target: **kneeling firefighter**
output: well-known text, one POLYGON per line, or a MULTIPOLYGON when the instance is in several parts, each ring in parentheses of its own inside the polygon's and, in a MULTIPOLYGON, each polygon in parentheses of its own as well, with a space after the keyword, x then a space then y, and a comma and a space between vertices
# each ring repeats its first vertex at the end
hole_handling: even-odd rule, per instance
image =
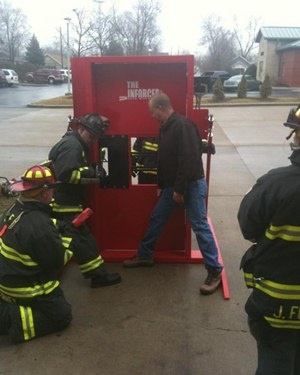
POLYGON ((53 196, 53 188, 57 185, 51 170, 44 166, 37 165, 26 170, 21 180, 13 183, 10 187, 14 192, 21 193, 18 199, 3 214, 0 219, 0 335, 8 334, 14 344, 30 340, 37 337, 61 330, 70 324, 72 318, 71 305, 66 301, 58 279, 59 271, 72 256, 72 251, 70 250, 71 238, 63 237, 60 233, 56 221, 50 218, 51 210, 49 205, 53 196))
POLYGON ((98 141, 103 135, 109 124, 108 119, 99 115, 98 113, 89 113, 84 115, 78 120, 74 120, 74 126, 69 126, 68 130, 65 134, 52 148, 49 154, 49 159, 53 163, 57 177, 62 182, 55 192, 52 207, 54 216, 67 224, 65 229, 67 234, 72 237, 73 251, 83 277, 87 279, 91 279, 91 287, 95 288, 112 285, 120 282, 122 277, 117 273, 112 273, 108 272, 101 256, 94 237, 86 224, 82 225, 76 229, 71 224, 75 217, 83 211, 85 198, 85 187, 84 180, 91 178, 98 178, 99 184, 105 175, 105 172, 101 164, 94 166, 89 164, 88 160, 89 152, 89 148, 91 144, 98 141))

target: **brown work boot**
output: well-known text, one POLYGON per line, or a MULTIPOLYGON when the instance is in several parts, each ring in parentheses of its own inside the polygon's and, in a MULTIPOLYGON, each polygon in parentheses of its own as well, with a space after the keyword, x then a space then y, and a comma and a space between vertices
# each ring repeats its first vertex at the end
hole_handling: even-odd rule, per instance
POLYGON ((147 267, 151 267, 154 265, 154 261, 153 258, 144 259, 137 256, 134 256, 133 258, 126 260, 123 262, 123 266, 126 268, 147 267))
POLYGON ((208 274, 204 282, 205 283, 200 286, 200 293, 204 295, 209 295, 214 293, 221 283, 221 277, 222 271, 223 270, 219 271, 215 269, 209 269, 208 272, 208 274))

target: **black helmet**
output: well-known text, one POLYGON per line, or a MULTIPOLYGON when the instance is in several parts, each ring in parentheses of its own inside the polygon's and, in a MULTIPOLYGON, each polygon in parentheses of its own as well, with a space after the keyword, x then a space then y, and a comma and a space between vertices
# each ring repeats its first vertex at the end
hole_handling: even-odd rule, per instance
POLYGON ((101 116, 97 113, 89 113, 80 117, 80 118, 77 123, 87 129, 89 133, 98 138, 101 137, 109 125, 109 120, 106 118, 101 116))
POLYGON ((283 125, 295 130, 300 130, 300 103, 297 108, 292 108, 289 112, 289 116, 288 114, 287 120, 283 125))

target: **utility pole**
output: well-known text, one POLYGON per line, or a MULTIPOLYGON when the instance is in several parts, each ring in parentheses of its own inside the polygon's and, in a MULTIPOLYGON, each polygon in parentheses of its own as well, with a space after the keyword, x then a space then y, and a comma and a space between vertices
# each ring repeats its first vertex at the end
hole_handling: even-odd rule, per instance
POLYGON ((68 78, 68 93, 67 91, 66 95, 71 95, 70 88, 70 53, 69 36, 69 24, 71 20, 71 18, 67 17, 63 19, 66 21, 67 21, 67 60, 68 78))
POLYGON ((61 69, 65 68, 64 67, 63 60, 63 50, 62 35, 62 31, 61 27, 59 28, 60 34, 60 51, 61 65, 61 69))

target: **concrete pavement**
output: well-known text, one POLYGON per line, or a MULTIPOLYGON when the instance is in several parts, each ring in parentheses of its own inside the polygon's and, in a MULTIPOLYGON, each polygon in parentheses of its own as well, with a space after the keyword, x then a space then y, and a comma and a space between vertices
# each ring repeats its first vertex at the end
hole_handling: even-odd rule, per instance
MULTIPOLYGON (((231 297, 228 301, 224 300, 220 288, 213 296, 200 296, 198 290, 206 275, 203 265, 195 264, 158 264, 149 269, 125 269, 119 263, 109 264, 110 270, 122 273, 123 280, 122 284, 102 289, 90 289, 87 281, 82 279, 75 263, 66 267, 62 282, 66 297, 73 306, 74 320, 70 328, 58 334, 51 335, 16 346, 10 344, 5 336, 0 336, 0 374, 26 375, 53 374, 59 373, 79 375, 83 374, 124 375, 254 375, 256 363, 256 352, 255 343, 249 333, 243 306, 249 293, 244 284, 242 274, 239 270, 240 258, 249 245, 241 236, 236 218, 237 211, 242 197, 255 181, 257 177, 271 168, 288 164, 289 147, 285 137, 288 133, 282 124, 286 119, 290 106, 262 107, 218 107, 209 109, 215 118, 214 137, 217 152, 212 158, 208 213, 212 221, 227 272, 231 297)), ((14 116, 2 109, 0 123, 0 139, 1 175, 12 177, 19 175, 30 165, 45 159, 51 146, 65 131, 70 109, 44 109, 16 110, 14 116)))

